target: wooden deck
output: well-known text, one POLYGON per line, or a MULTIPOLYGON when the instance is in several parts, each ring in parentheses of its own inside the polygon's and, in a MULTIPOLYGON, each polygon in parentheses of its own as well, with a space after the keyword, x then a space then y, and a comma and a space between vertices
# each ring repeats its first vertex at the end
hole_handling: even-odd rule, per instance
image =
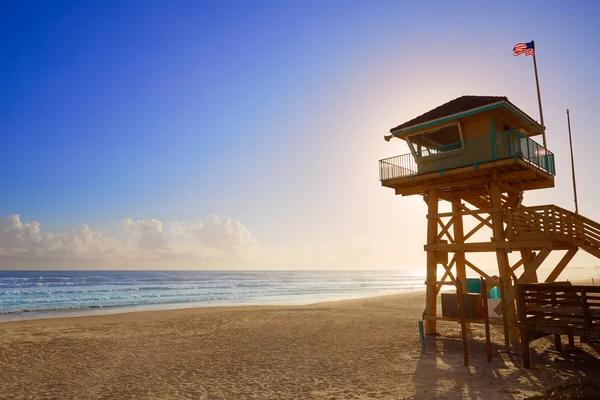
POLYGON ((526 284, 518 284, 518 299, 519 327, 521 334, 523 357, 525 368, 530 368, 529 342, 538 338, 549 335, 555 335, 556 350, 561 351, 560 344, 560 335, 569 335, 571 344, 573 342, 572 337, 577 336, 583 341, 595 344, 600 340, 600 287, 592 286, 576 286, 566 282, 560 283, 526 284))

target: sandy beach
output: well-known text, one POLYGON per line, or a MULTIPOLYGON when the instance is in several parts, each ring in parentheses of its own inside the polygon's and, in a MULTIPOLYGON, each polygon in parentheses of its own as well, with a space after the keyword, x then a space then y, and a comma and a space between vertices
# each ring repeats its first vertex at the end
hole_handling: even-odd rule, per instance
POLYGON ((493 329, 494 350, 492 363, 486 363, 483 327, 474 326, 470 346, 471 367, 463 367, 459 325, 452 323, 439 323, 440 336, 426 338, 426 351, 422 353, 419 346, 417 324, 423 308, 423 294, 417 293, 290 307, 240 307, 184 309, 168 311, 152 311, 112 315, 2 323, 0 327, 0 399, 332 399, 406 399, 454 398, 517 399, 536 394, 549 385, 590 375, 596 366, 586 367, 580 363, 547 363, 549 342, 543 339, 536 342, 533 369, 522 369, 517 347, 511 355, 502 351, 502 335, 493 329))

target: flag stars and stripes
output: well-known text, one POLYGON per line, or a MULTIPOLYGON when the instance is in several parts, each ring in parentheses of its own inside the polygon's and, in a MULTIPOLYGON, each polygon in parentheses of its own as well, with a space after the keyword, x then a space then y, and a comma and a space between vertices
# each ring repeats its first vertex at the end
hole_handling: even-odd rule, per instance
POLYGON ((522 43, 518 43, 518 44, 514 46, 513 51, 514 56, 517 56, 521 54, 525 54, 527 56, 531 55, 532 57, 534 54, 534 49, 533 40, 532 42, 522 43))

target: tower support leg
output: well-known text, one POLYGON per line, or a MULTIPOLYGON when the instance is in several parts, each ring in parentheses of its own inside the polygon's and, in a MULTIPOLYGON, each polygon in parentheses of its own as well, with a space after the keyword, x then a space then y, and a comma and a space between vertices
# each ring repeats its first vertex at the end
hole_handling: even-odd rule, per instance
MULTIPOLYGON (((503 215, 502 208, 501 191, 498 182, 494 179, 490 184, 490 190, 491 206, 499 211, 492 212, 492 223, 494 235, 494 240, 499 243, 505 241, 503 215)), ((513 286, 510 267, 507 254, 504 249, 497 249, 496 255, 500 277, 502 278, 503 289, 503 293, 510 297, 509 293, 513 293, 513 286)), ((519 343, 519 338, 514 299, 505 305, 506 320, 508 324, 509 339, 511 343, 519 343)))
MULTIPOLYGON (((453 254, 455 255, 456 275, 456 279, 460 281, 463 294, 467 294, 466 275, 465 251, 457 251, 453 254)), ((454 215, 453 229, 454 239, 456 244, 464 244, 464 238, 463 215, 454 215)), ((458 213, 462 211, 461 203, 461 199, 453 199, 452 204, 452 213, 458 213)), ((468 322, 466 325, 467 329, 471 328, 468 322)))
MULTIPOLYGON (((438 233, 438 198, 436 190, 429 190, 427 198, 428 207, 427 226, 427 244, 431 245, 435 244, 438 233)), ((428 283, 426 290, 426 316, 435 317, 437 312, 437 299, 436 286, 428 283)), ((427 250, 427 282, 437 282, 437 262, 435 252, 431 250, 427 250)), ((425 333, 431 335, 436 333, 436 320, 426 320, 425 333)))
MULTIPOLYGON (((466 293, 466 274, 465 251, 455 251, 455 262, 457 275, 457 279, 462 283, 463 293, 466 293)), ((463 215, 455 215, 454 218, 453 227, 454 239, 456 244, 463 244, 464 242, 463 215)), ((452 201, 452 213, 458 213, 462 211, 460 199, 456 199, 452 201)))

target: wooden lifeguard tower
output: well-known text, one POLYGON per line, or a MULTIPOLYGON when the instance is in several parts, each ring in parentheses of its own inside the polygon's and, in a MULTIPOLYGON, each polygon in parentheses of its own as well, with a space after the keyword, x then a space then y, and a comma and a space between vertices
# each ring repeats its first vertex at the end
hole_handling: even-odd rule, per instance
POLYGON ((437 320, 456 320, 437 315, 437 296, 442 286, 460 281, 465 289, 466 267, 487 279, 494 280, 466 257, 473 252, 495 252, 505 308, 505 318, 512 342, 518 341, 514 288, 517 283, 534 283, 538 281, 537 269, 553 250, 567 251, 550 274, 545 278, 545 282, 554 282, 580 248, 600 258, 600 224, 554 205, 527 207, 522 204, 525 191, 554 187, 555 166, 553 153, 531 138, 545 133, 542 126, 504 97, 486 96, 462 96, 391 129, 385 139, 398 138, 406 140, 411 153, 380 160, 380 178, 382 185, 393 189, 398 196, 422 195, 428 206, 427 221, 427 262, 425 328, 426 334, 435 334, 437 320), (451 212, 443 213, 437 212, 440 199, 451 203, 451 212), (473 229, 464 231, 463 217, 475 218, 473 229), (492 229, 486 240, 473 241, 486 228, 492 229), (519 258, 512 266, 509 262, 508 253, 518 254, 519 258), (445 271, 440 279, 437 275, 438 265, 442 265, 445 271))

